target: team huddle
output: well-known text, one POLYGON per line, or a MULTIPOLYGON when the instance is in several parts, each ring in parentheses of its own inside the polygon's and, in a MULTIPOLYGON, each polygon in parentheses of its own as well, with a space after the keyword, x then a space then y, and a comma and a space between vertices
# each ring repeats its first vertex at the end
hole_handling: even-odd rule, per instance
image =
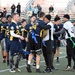
MULTIPOLYGON (((0 42, 2 51, 3 63, 8 63, 6 64, 10 66, 10 72, 17 72, 15 71, 21 72, 21 70, 19 68, 19 63, 21 59, 21 58, 26 59, 26 61, 27 67, 26 65, 27 72, 31 73, 32 72, 31 65, 32 60, 34 60, 34 64, 36 68, 36 72, 38 73, 42 73, 41 69, 40 71, 40 65, 41 55, 42 53, 45 61, 46 69, 42 72, 45 73, 52 73, 52 70, 56 70, 58 69, 54 67, 53 63, 55 54, 56 54, 56 49, 60 47, 60 40, 65 39, 66 39, 66 43, 67 43, 66 47, 67 59, 68 64, 67 65, 66 71, 68 71, 72 69, 71 66, 71 59, 73 59, 74 64, 73 68, 75 71, 75 40, 74 29, 73 24, 68 20, 70 20, 70 16, 67 14, 66 14, 63 16, 64 24, 61 24, 60 21, 61 20, 59 16, 58 15, 54 18, 54 22, 55 23, 51 22, 51 15, 45 15, 44 11, 39 13, 39 18, 35 18, 37 17, 35 16, 34 15, 30 17, 30 22, 27 23, 25 19, 21 19, 18 14, 15 13, 11 15, 7 15, 7 17, 3 17, 1 18, 0 29, 0 42), (14 61, 14 57, 16 56, 16 61, 14 61)), ((59 62, 59 57, 57 57, 57 61, 59 62)))

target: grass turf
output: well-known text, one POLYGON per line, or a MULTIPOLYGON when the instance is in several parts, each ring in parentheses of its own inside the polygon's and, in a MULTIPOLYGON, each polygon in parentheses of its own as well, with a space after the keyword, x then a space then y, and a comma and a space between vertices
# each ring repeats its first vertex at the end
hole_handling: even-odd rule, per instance
MULTIPOLYGON (((36 72, 34 68, 32 66, 32 73, 28 73, 26 70, 26 67, 24 66, 25 64, 25 60, 21 60, 20 63, 21 68, 20 69, 22 70, 21 73, 15 72, 17 73, 10 73, 8 70, 9 68, 10 67, 5 64, 7 63, 2 63, 2 59, 1 52, 0 50, 0 75, 45 75, 43 74, 49 75, 75 75, 75 71, 65 71, 65 70, 67 63, 67 59, 65 58, 66 54, 66 52, 65 47, 61 47, 60 50, 61 51, 60 58, 60 63, 56 63, 56 56, 54 62, 54 66, 58 68, 58 70, 57 71, 53 71, 51 74, 49 73, 40 73, 42 74, 36 73, 36 72)), ((41 69, 43 72, 45 68, 44 65, 45 64, 44 61, 43 56, 41 54, 41 61, 40 66, 41 64, 41 69)), ((73 63, 72 61, 72 65, 73 67, 73 63)))

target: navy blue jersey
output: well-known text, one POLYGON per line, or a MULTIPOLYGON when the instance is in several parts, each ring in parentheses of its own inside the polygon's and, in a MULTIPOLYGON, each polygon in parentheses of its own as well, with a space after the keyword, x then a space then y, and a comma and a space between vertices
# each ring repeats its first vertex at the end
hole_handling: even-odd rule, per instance
POLYGON ((1 27, 1 23, 0 26, 0 39, 1 41, 1 36, 2 32, 1 27))
MULTIPOLYGON (((9 30, 12 31, 14 31, 15 34, 20 35, 19 26, 13 22, 11 22, 9 26, 9 30)), ((14 37, 10 35, 10 41, 17 40, 19 40, 19 38, 14 37)))
MULTIPOLYGON (((19 53, 22 54, 22 46, 20 40, 19 42, 19 38, 14 37, 10 35, 10 39, 11 43, 10 48, 10 55, 13 56, 14 56, 15 53, 19 53)), ((9 26, 9 30, 14 32, 16 35, 20 35, 19 27, 16 23, 12 22, 11 22, 9 26)))
POLYGON ((5 31, 6 29, 4 27, 6 23, 1 23, 0 26, 0 39, 6 38, 5 37, 5 31))
POLYGON ((30 26, 31 28, 32 24, 27 24, 25 27, 25 28, 29 33, 30 30, 30 26))
POLYGON ((50 28, 51 26, 46 24, 43 20, 38 20, 38 25, 39 26, 30 24, 26 25, 26 30, 31 31, 35 32, 34 33, 39 35, 40 37, 40 33, 42 29, 45 29, 46 30, 50 28))
POLYGON ((24 37, 24 38, 27 37, 27 30, 24 28, 26 27, 21 25, 21 27, 19 27, 20 33, 20 35, 24 37))
POLYGON ((63 24, 57 25, 55 23, 54 28, 55 28, 55 32, 56 32, 60 31, 63 27, 63 24))
MULTIPOLYGON (((55 31, 56 32, 60 31, 63 27, 63 24, 57 25, 56 24, 54 25, 55 31)), ((61 35, 54 35, 54 38, 57 39, 59 39, 57 38, 61 35)))
POLYGON ((10 23, 9 25, 9 23, 5 23, 3 27, 3 28, 5 31, 5 37, 8 38, 9 38, 10 33, 9 28, 10 23))

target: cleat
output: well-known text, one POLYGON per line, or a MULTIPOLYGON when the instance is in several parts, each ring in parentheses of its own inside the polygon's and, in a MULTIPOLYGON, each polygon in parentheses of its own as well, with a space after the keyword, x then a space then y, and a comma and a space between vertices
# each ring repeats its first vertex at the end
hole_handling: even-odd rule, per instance
POLYGON ((37 74, 38 73, 43 73, 39 70, 41 69, 36 69, 37 74))
POLYGON ((42 72, 46 73, 52 73, 52 70, 48 68, 46 68, 45 71, 42 72))
POLYGON ((31 66, 27 64, 27 68, 26 66, 27 72, 31 73, 32 72, 30 67, 31 66))

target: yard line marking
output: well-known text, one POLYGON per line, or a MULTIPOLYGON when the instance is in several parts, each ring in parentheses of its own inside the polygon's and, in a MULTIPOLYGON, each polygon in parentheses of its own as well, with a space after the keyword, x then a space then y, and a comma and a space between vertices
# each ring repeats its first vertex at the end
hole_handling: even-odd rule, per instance
MULTIPOLYGON (((5 72, 10 70, 8 69, 4 69, 6 70, 0 70, 0 74, 1 73, 5 72)), ((18 66, 21 68, 26 67, 26 65, 21 65, 23 66, 18 66)), ((61 56, 60 59, 65 57, 66 56, 61 56)), ((45 62, 43 61, 45 60, 41 61, 41 63, 45 62)), ((57 58, 54 58, 55 61, 57 58)))

